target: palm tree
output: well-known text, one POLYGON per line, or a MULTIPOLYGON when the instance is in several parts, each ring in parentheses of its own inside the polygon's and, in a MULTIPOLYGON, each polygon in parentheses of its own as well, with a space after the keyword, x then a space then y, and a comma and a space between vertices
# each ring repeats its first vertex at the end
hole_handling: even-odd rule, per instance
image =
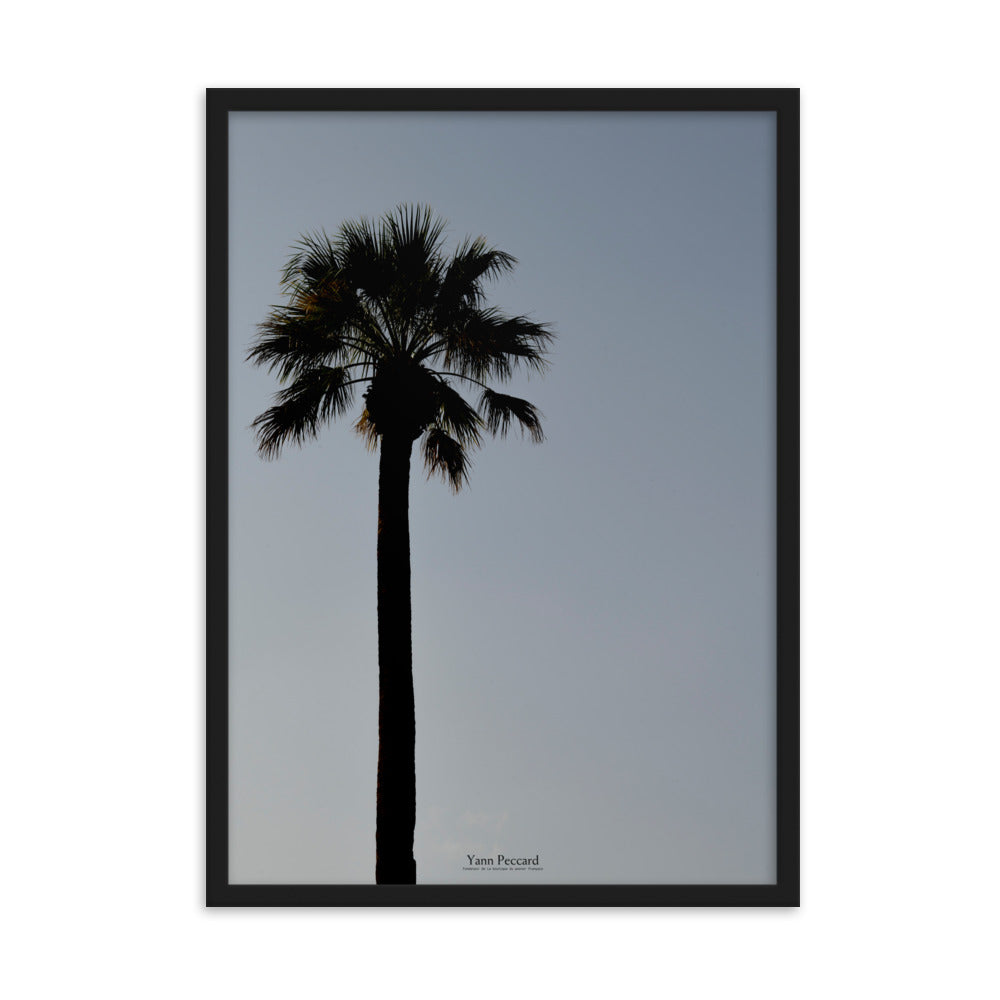
POLYGON ((457 493, 467 478, 470 450, 481 444, 483 430, 504 437, 514 421, 537 443, 543 439, 539 413, 529 401, 495 391, 488 383, 506 383, 521 367, 541 373, 552 334, 547 327, 522 316, 508 316, 485 303, 484 283, 514 268, 515 258, 478 238, 466 238, 451 255, 442 249, 444 225, 428 208, 399 206, 379 220, 345 221, 331 238, 325 233, 305 235, 295 246, 280 279, 287 304, 274 307, 262 325, 247 359, 276 373, 284 387, 276 394, 275 403, 252 422, 261 456, 275 458, 284 445, 314 438, 323 422, 349 411, 359 385, 366 385, 363 410, 354 425, 372 451, 379 449, 377 564, 377 614, 379 682, 379 746, 376 807, 376 883, 415 883, 415 729, 412 666, 408 492, 412 444, 419 438, 428 475, 439 474, 457 493), (471 389, 478 397, 473 405, 457 389, 471 389))

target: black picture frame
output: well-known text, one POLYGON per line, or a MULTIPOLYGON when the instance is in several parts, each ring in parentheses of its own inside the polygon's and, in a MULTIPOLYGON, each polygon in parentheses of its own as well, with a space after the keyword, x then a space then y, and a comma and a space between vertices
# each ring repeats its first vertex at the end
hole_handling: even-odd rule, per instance
POLYGON ((207 91, 207 383, 206 652, 207 674, 207 906, 798 906, 799 898, 799 97, 798 89, 211 89, 207 91), (376 885, 230 884, 229 879, 228 522, 229 518, 228 435, 228 115, 240 111, 336 111, 764 111, 776 114, 777 212, 777 324, 777 507, 776 812, 776 883, 763 885, 578 884, 376 885))

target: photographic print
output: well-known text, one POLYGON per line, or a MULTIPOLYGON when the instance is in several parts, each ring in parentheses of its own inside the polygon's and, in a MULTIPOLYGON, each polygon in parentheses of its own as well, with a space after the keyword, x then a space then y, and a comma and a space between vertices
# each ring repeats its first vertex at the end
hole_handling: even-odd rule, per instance
POLYGON ((798 94, 795 90, 208 91, 208 901, 210 905, 798 905, 798 94))

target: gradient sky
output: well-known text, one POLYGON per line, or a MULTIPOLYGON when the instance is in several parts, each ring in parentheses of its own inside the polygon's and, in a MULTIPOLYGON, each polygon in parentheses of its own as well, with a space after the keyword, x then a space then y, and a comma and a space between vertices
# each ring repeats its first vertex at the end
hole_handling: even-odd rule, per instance
POLYGON ((258 458, 248 425, 270 402, 276 380, 243 362, 257 325, 277 300, 279 271, 299 234, 411 202, 427 203, 448 222, 449 245, 478 233, 519 260, 514 273, 492 286, 492 303, 555 327, 550 373, 510 384, 543 411, 546 443, 489 439, 475 456, 470 485, 457 496, 413 461, 410 512, 417 745, 416 871, 421 884, 529 880, 538 883, 757 883, 775 880, 774 583, 775 124, 771 113, 231 113, 230 118, 230 879, 237 883, 373 883, 377 708, 375 556, 378 464, 346 419, 322 429, 320 438, 269 463, 258 458), (464 872, 469 854, 539 856, 539 872, 464 872))

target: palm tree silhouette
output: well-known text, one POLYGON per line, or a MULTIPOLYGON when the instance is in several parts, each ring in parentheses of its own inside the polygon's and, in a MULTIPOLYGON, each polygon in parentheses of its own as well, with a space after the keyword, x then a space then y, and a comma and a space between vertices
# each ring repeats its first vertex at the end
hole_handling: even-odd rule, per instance
POLYGON ((457 492, 467 479, 469 450, 481 444, 483 430, 504 437, 515 420, 535 443, 543 440, 539 411, 528 401, 495 391, 488 383, 506 383, 519 368, 543 372, 551 330, 522 316, 508 316, 485 303, 484 284, 513 268, 516 259, 479 238, 466 238, 451 255, 442 251, 444 225, 427 207, 399 206, 378 220, 345 221, 331 238, 325 233, 305 235, 294 247, 280 280, 287 304, 273 307, 246 359, 277 374, 283 385, 272 406, 253 420, 260 455, 273 459, 288 442, 299 444, 316 435, 321 424, 350 410, 358 385, 366 384, 365 407, 355 425, 370 450, 379 449, 377 564, 377 615, 379 678, 379 747, 376 806, 376 883, 415 883, 415 728, 412 665, 408 492, 412 444, 419 438, 428 475, 439 474, 457 492), (479 393, 475 406, 466 401, 457 385, 479 393))

